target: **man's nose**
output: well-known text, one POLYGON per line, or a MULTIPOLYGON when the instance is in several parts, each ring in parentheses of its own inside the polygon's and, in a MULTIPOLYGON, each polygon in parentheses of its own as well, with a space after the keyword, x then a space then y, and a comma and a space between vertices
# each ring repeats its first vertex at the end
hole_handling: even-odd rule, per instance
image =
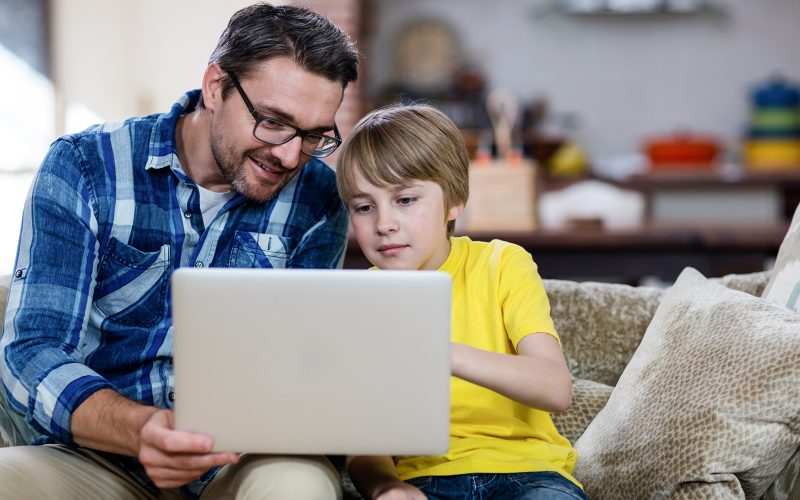
POLYGON ((287 169, 293 169, 297 168, 300 162, 301 153, 302 137, 296 136, 284 144, 271 147, 271 154, 280 160, 282 166, 287 169))

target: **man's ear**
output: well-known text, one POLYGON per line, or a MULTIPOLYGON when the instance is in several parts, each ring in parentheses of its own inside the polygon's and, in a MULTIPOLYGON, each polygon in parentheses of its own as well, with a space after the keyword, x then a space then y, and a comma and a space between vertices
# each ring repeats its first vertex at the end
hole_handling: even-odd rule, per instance
POLYGON ((221 69, 218 64, 214 63, 208 65, 203 77, 201 90, 203 97, 203 101, 205 108, 213 111, 221 105, 223 98, 223 85, 228 75, 221 69))
POLYGON ((460 216, 463 211, 465 207, 465 203, 460 203, 449 208, 447 212, 447 222, 455 220, 460 216))

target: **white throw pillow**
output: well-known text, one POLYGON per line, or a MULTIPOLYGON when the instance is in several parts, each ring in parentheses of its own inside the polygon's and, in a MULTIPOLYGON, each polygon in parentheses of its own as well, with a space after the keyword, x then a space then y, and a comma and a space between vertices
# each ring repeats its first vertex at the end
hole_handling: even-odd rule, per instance
POLYGON ((800 312, 800 204, 798 206, 789 229, 779 249, 773 274, 761 296, 796 312, 800 312))

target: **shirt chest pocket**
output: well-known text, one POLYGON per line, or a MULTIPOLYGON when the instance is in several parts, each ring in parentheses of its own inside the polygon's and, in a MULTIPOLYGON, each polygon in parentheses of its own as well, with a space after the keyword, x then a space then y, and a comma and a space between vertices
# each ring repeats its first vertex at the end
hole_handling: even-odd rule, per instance
POLYGON ((237 268, 286 268, 290 253, 291 239, 273 234, 237 231, 234 238, 234 242, 231 252, 229 266, 237 268))
POLYGON ((159 323, 164 317, 169 280, 170 254, 170 245, 163 245, 159 250, 152 252, 143 252, 112 237, 100 264, 94 306, 108 320, 126 325, 150 327, 159 323))

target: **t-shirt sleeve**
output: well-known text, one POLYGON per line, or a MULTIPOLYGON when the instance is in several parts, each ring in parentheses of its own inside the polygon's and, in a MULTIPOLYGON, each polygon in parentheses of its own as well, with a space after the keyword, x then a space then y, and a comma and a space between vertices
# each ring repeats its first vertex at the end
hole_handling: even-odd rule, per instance
POLYGON ((528 252, 515 245, 510 245, 504 252, 501 262, 499 283, 501 304, 506 331, 515 349, 520 341, 527 335, 535 333, 546 333, 552 335, 560 344, 560 340, 550 315, 550 306, 537 266, 528 252))

